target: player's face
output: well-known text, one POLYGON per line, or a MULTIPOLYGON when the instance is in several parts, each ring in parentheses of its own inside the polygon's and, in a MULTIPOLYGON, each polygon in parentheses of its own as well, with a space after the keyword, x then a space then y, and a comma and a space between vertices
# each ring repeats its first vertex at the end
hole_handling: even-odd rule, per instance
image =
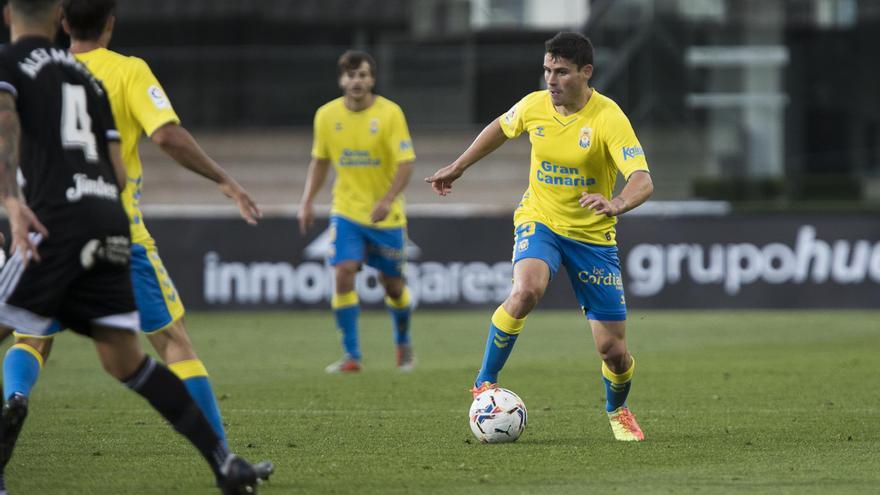
POLYGON ((339 84, 345 96, 358 100, 362 99, 371 93, 375 83, 375 78, 371 72, 369 63, 364 60, 358 68, 351 70, 345 71, 340 78, 339 84))
POLYGON ((554 57, 548 53, 544 56, 544 76, 554 106, 567 106, 577 103, 587 89, 588 82, 592 74, 592 65, 588 64, 579 69, 574 62, 561 57, 554 57))

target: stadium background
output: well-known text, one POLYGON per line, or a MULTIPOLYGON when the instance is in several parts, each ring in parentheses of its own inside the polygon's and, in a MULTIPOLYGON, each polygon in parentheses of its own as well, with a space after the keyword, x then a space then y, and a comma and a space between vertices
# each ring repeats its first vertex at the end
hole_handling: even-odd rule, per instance
MULTIPOLYGON (((180 115, 202 145, 252 193, 268 213, 259 227, 248 227, 211 184, 172 163, 150 142, 142 145, 147 223, 188 308, 187 325, 215 386, 233 449, 251 459, 273 459, 279 470, 260 493, 455 494, 572 493, 875 493, 880 483, 880 381, 876 380, 880 342, 880 95, 876 47, 880 45, 880 1, 854 0, 121 0, 113 48, 148 60, 180 115), (501 378, 529 407, 529 429, 515 445, 476 445, 465 421, 469 384, 482 355, 489 315, 508 289, 512 210, 527 182, 528 141, 510 142, 467 173, 448 199, 437 198, 419 179, 455 158, 485 124, 541 83, 542 42, 560 29, 576 29, 589 34, 597 48, 595 87, 618 101, 631 119, 646 150, 656 187, 653 199, 621 219, 619 234, 630 315, 627 340, 640 363, 630 402, 649 440, 635 447, 612 440, 604 414, 599 361, 564 278, 560 276, 530 320, 501 378), (366 48, 379 60, 379 91, 403 105, 419 159, 409 188, 411 279, 420 305, 413 318, 413 340, 419 361, 414 374, 396 374, 387 314, 380 310, 363 311, 364 371, 356 376, 328 376, 322 369, 340 352, 329 306, 329 280, 324 260, 326 216, 305 239, 296 230, 295 215, 309 159, 312 112, 337 94, 335 60, 346 47, 366 48)), ((6 477, 11 493, 216 493, 204 463, 143 401, 100 372, 91 343, 68 333, 59 338, 32 397, 32 410, 6 477)), ((377 310, 378 295, 367 272, 360 299, 377 310)), ((329 186, 318 199, 328 213, 329 186)))
MULTIPOLYGON (((514 140, 471 170, 450 198, 438 198, 420 179, 455 158, 483 126, 541 83, 542 42, 559 29, 578 29, 591 36, 597 51, 595 87, 616 100, 630 117, 647 153, 656 187, 652 201, 622 219, 619 232, 628 288, 642 280, 664 281, 657 292, 628 290, 630 307, 874 307, 880 295, 880 228, 876 219, 880 197, 880 70, 867 47, 880 46, 880 3, 862 0, 694 1, 681 0, 555 1, 506 0, 219 1, 127 0, 121 3, 113 48, 148 60, 184 121, 210 153, 237 177, 267 211, 267 222, 248 231, 215 188, 172 163, 156 146, 141 146, 145 165, 145 215, 185 301, 192 309, 327 307, 330 279, 314 270, 321 257, 323 224, 304 240, 296 232, 294 218, 309 160, 312 115, 319 105, 337 95, 335 60, 344 49, 358 46, 378 59, 378 91, 401 104, 408 118, 418 157, 414 178, 406 192, 411 217, 412 275, 434 269, 423 292, 446 290, 454 295, 423 298, 428 306, 492 305, 503 299, 511 212, 527 183, 528 139, 514 140), (482 228, 478 218, 494 233, 473 241, 482 228)), ((571 307, 565 279, 560 276, 544 305, 571 307)), ((361 295, 376 283, 367 271, 362 277, 361 295)), ((329 186, 318 199, 327 212, 329 186)))

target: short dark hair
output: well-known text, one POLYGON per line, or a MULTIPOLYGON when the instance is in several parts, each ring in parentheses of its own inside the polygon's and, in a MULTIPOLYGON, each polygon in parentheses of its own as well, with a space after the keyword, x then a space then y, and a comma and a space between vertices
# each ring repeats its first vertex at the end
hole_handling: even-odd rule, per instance
POLYGON ((550 55, 555 59, 561 57, 574 63, 579 69, 587 65, 593 65, 594 50, 591 41, 585 36, 579 33, 571 32, 559 32, 552 38, 545 42, 545 52, 550 55))
POLYGON ((48 12, 48 10, 59 2, 59 0, 9 0, 9 4, 12 9, 26 17, 31 18, 48 12))
POLYGON ((99 39, 110 16, 114 15, 116 8, 116 0, 63 0, 63 13, 71 32, 71 37, 75 39, 93 41, 99 39))
POLYGON ((337 63, 338 76, 342 76, 345 72, 358 69, 362 64, 363 62, 367 62, 369 66, 371 74, 375 79, 376 75, 376 63, 373 57, 366 52, 355 50, 346 50, 340 57, 337 63))

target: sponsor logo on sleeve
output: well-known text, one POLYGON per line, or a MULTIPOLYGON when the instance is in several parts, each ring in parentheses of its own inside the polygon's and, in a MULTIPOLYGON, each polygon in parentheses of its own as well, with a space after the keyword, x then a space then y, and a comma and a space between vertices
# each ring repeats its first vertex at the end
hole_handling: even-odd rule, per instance
POLYGON ((511 126, 516 116, 517 108, 515 104, 507 113, 504 118, 506 124, 511 126))
POLYGON ((632 158, 633 159, 639 156, 644 156, 644 152, 641 146, 633 146, 631 147, 622 147, 622 152, 624 161, 632 158))
POLYGON ((157 109, 163 109, 170 108, 170 103, 168 99, 162 90, 162 89, 157 86, 153 85, 148 88, 147 92, 157 109))

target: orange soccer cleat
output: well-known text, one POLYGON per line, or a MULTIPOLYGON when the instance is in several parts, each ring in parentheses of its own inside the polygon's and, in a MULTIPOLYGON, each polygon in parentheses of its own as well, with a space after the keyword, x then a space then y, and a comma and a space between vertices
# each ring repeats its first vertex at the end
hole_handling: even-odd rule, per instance
POLYGON ((618 441, 642 441, 645 437, 636 420, 635 416, 631 413, 627 407, 620 407, 614 411, 607 414, 615 437, 618 441))

